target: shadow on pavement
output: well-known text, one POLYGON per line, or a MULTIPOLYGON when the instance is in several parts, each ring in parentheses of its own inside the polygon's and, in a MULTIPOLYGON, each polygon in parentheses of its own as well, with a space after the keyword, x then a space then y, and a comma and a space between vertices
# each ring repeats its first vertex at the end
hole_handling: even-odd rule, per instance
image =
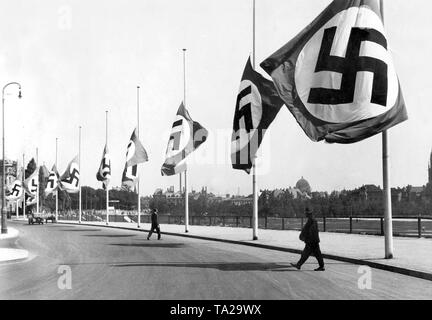
POLYGON ((70 232, 68 231, 75 232, 92 232, 101 231, 101 229, 80 229, 73 228, 69 229, 61 229, 57 231, 66 231, 70 232))
POLYGON ((84 235, 82 236, 91 237, 103 237, 118 238, 133 237, 137 235, 133 234, 131 235, 125 234, 127 235, 121 235, 105 234, 87 234, 89 235, 84 235))
POLYGON ((268 263, 242 262, 232 263, 228 262, 212 263, 202 262, 204 263, 177 263, 137 263, 115 264, 110 265, 113 267, 166 267, 173 268, 171 267, 187 268, 208 268, 217 269, 223 271, 299 271, 286 263, 281 264, 277 263, 268 263))
POLYGON ((144 248, 149 247, 149 248, 153 247, 168 248, 180 248, 185 247, 185 243, 173 243, 155 242, 149 242, 145 243, 113 243, 109 245, 113 246, 132 247, 140 247, 144 248))

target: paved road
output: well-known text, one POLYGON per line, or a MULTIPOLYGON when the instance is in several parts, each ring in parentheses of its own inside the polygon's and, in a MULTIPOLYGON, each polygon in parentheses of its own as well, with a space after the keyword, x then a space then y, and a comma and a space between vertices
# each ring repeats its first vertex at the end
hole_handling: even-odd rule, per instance
POLYGON ((145 240, 148 233, 81 226, 55 225, 31 226, 17 222, 9 224, 20 231, 20 237, 15 246, 30 250, 30 257, 27 261, 0 265, 0 299, 229 299, 426 299, 432 299, 432 282, 379 270, 372 270, 372 290, 360 290, 358 286, 359 266, 333 261, 327 261, 327 272, 314 272, 317 263, 312 258, 301 272, 289 266, 289 262, 297 261, 298 255, 250 247, 171 236, 165 236, 159 242, 155 237, 150 241, 145 240), (72 290, 60 290, 58 286, 59 268, 63 265, 70 266, 72 274, 72 290))

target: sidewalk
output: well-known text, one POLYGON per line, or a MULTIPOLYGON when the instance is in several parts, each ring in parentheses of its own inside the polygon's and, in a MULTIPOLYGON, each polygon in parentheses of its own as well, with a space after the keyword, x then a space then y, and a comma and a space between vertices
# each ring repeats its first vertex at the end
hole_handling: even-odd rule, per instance
MULTIPOLYGON (((367 265, 371 267, 418 277, 432 281, 432 239, 394 237, 394 258, 389 260, 384 259, 384 238, 380 236, 320 232, 321 248, 324 258, 331 259, 362 265, 367 265)), ((299 231, 258 229, 258 240, 252 242, 252 229, 242 228, 196 226, 194 225, 189 226, 189 233, 185 233, 183 225, 161 224, 162 235, 166 234, 227 242, 289 252, 300 253, 305 245, 298 239, 299 231)), ((116 223, 112 222, 109 227, 146 231, 150 228, 150 224, 141 224, 141 229, 137 228, 136 223, 116 223)), ((83 222, 82 224, 105 227, 105 222, 83 222)), ((76 221, 58 221, 62 223, 76 224, 76 221)))
MULTIPOLYGON (((28 251, 26 250, 10 248, 1 248, 0 246, 0 263, 7 262, 11 262, 21 260, 28 258, 28 251)), ((8 227, 8 233, 6 234, 0 234, 0 245, 1 247, 2 243, 7 243, 11 240, 18 237, 19 233, 18 230, 14 229, 15 228, 8 227)))

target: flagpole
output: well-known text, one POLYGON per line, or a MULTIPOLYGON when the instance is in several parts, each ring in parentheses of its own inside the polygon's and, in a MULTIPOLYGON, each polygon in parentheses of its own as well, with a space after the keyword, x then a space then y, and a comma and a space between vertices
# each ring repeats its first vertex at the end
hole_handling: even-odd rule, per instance
MULTIPOLYGON (((58 190, 59 186, 58 185, 58 180, 57 182, 56 194, 55 211, 55 217, 56 223, 58 220, 58 190)), ((58 139, 56 136, 56 155, 55 162, 56 170, 58 171, 57 167, 58 155, 58 139)))
POLYGON ((36 148, 36 161, 37 179, 37 186, 36 203, 36 213, 39 214, 39 173, 38 168, 39 170, 38 153, 38 148, 36 148))
MULTIPOLYGON (((138 228, 140 228, 140 213, 141 209, 140 194, 140 179, 139 170, 139 166, 137 163, 137 186, 138 206, 137 225, 138 228)), ((138 141, 140 138, 140 132, 139 111, 139 94, 140 86, 137 86, 137 129, 138 141)))
MULTIPOLYGON (((391 194, 390 182, 389 165, 388 137, 387 130, 382 131, 382 152, 383 184, 384 208, 384 224, 385 246, 385 259, 393 259, 393 238, 392 217, 391 194)), ((380 0, 380 6, 382 17, 383 23, 384 25, 384 1, 380 0)))
MULTIPOLYGON (((189 210, 188 191, 188 187, 187 170, 187 166, 185 172, 184 170, 184 174, 185 198, 185 232, 188 233, 189 231, 189 210)), ((188 50, 184 48, 183 51, 183 67, 184 93, 184 97, 183 102, 186 109, 186 50, 188 50)), ((181 172, 180 174, 180 180, 181 178, 181 172)))
POLYGON ((81 201, 82 197, 81 186, 81 178, 82 174, 81 161, 81 126, 79 126, 79 160, 78 158, 80 176, 79 181, 79 222, 81 225, 82 219, 82 212, 81 201))
MULTIPOLYGON (((17 199, 16 202, 16 217, 17 221, 19 217, 19 211, 18 207, 19 203, 19 199, 17 199)), ((16 167, 16 178, 18 178, 18 165, 19 161, 17 158, 16 167)))
MULTIPOLYGON (((24 188, 25 174, 25 155, 23 152, 23 173, 22 180, 23 188, 24 188)), ((25 218, 26 211, 25 194, 25 190, 24 190, 23 195, 23 218, 25 218)))
MULTIPOLYGON (((253 240, 258 240, 258 195, 257 188, 256 167, 256 154, 252 160, 253 162, 252 172, 253 196, 253 226, 252 224, 253 232, 253 240)), ((256 31, 256 7, 255 0, 253 0, 253 59, 252 63, 255 70, 255 63, 256 59, 255 54, 256 39, 255 35, 256 31)))
MULTIPOLYGON (((105 184, 106 190, 106 225, 109 225, 109 182, 107 179, 105 184)), ((108 111, 106 111, 106 147, 108 150, 108 111)))

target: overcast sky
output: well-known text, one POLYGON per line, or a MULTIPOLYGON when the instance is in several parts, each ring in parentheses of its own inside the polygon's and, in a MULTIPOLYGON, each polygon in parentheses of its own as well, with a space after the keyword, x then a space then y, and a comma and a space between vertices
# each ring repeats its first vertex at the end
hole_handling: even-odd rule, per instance
MULTIPOLYGON (((100 186, 95 177, 105 142, 105 110, 109 110, 109 146, 112 158, 113 186, 119 186, 129 138, 136 124, 136 86, 141 85, 141 109, 140 118, 141 140, 148 152, 150 161, 140 167, 142 195, 152 194, 157 187, 178 186, 178 177, 162 177, 160 173, 170 130, 177 109, 183 98, 183 81, 182 48, 187 48, 187 107, 192 117, 210 131, 209 140, 196 151, 189 167, 190 186, 199 190, 203 185, 216 194, 233 193, 249 194, 252 190, 251 177, 244 172, 232 170, 228 156, 234 109, 242 72, 252 47, 252 0, 140 0, 116 1, 2 0, 0 6, 0 85, 19 80, 23 88, 23 99, 18 100, 16 87, 8 87, 6 98, 6 157, 21 160, 24 152, 27 162, 39 147, 39 162, 51 167, 55 160, 55 138, 59 138, 58 166, 61 172, 78 152, 78 127, 82 125, 82 185, 100 186)), ((431 105, 428 97, 432 88, 430 60, 432 55, 430 3, 423 0, 385 0, 385 22, 390 46, 408 110, 409 120, 389 130, 392 186, 423 185, 427 182, 427 165, 432 144, 431 105)), ((309 181, 313 190, 328 191, 352 188, 371 183, 382 186, 381 135, 350 145, 334 145, 310 142, 287 109, 283 107, 264 140, 261 158, 267 161, 260 167, 259 188, 283 188, 294 185, 302 175, 309 181)), ((331 0, 257 0, 257 65, 298 33, 329 4, 331 0)))

